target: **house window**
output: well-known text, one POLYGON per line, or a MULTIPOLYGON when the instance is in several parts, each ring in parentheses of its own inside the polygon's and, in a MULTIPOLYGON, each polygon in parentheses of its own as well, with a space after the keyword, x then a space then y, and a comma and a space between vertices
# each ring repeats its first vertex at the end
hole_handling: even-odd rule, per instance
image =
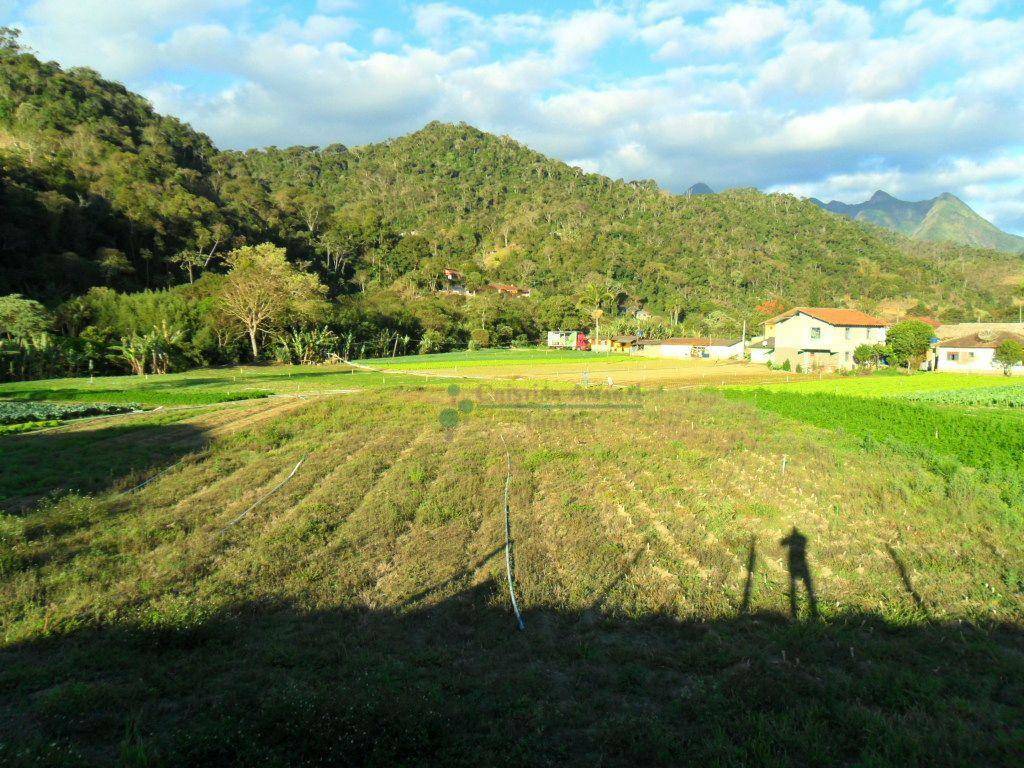
POLYGON ((819 340, 821 337, 821 327, 810 327, 810 339, 815 340, 819 340))
POLYGON ((852 328, 846 327, 844 335, 847 340, 851 339, 852 332, 852 328))
POLYGON ((975 352, 971 351, 972 352, 968 352, 968 357, 971 359, 975 358, 975 352))
POLYGON ((959 360, 959 354, 956 352, 947 352, 947 360, 955 362, 959 360))

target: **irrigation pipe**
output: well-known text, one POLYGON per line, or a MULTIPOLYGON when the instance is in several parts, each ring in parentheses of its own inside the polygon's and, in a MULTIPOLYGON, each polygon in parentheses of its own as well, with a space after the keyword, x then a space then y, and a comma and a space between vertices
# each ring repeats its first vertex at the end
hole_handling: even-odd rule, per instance
POLYGON ((293 477, 304 462, 308 458, 304 456, 295 466, 289 475, 277 485, 240 514, 223 527, 220 532, 224 531, 237 523, 260 505, 267 499, 282 487, 293 477))
POLYGON ((511 602, 517 621, 519 630, 526 630, 517 601, 515 593, 514 566, 514 557, 512 548, 510 507, 509 502, 510 486, 512 474, 511 461, 511 456, 503 433, 498 432, 505 451, 507 470, 503 503, 505 519, 505 549, 506 569, 508 586, 511 602))
POLYGON ((174 469, 183 463, 186 459, 182 459, 178 461, 158 472, 137 485, 129 489, 122 492, 121 495, 128 495, 137 491, 174 469))

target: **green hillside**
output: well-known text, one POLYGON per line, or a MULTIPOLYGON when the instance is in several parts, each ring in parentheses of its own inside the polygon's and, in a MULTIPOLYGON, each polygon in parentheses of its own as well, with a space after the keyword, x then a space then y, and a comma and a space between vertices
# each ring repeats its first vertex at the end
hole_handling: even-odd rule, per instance
POLYGON ((352 269, 359 283, 405 281, 421 287, 433 282, 441 266, 453 266, 483 279, 513 281, 546 291, 571 293, 590 283, 608 283, 623 289, 624 298, 660 310, 744 316, 767 297, 818 304, 845 303, 854 295, 867 305, 889 297, 909 295, 929 306, 963 309, 973 303, 999 302, 1000 286, 974 277, 995 267, 1002 275, 1020 270, 1018 261, 1001 255, 950 247, 925 247, 828 215, 809 202, 750 190, 732 190, 715 195, 675 196, 649 182, 625 182, 587 173, 536 153, 508 138, 489 135, 470 126, 434 123, 407 137, 354 149, 272 149, 222 155, 227 177, 285 208, 301 206, 312 182, 321 211, 319 241, 358 242, 352 269), (377 245, 390 236, 401 244, 392 250, 377 245))
POLYGON ((556 322, 565 308, 598 303, 614 316, 643 307, 708 332, 732 333, 760 318, 754 309, 767 299, 804 304, 857 304, 869 310, 888 299, 920 304, 928 313, 961 316, 1006 312, 1013 281, 1022 266, 1008 255, 958 246, 923 244, 828 215, 810 202, 743 189, 710 195, 671 195, 651 181, 622 181, 588 173, 471 126, 434 123, 410 135, 354 149, 340 145, 220 153, 208 138, 175 119, 156 114, 144 99, 86 69, 65 70, 21 50, 9 33, 0 43, 0 201, 6 214, 0 222, 0 295, 17 292, 56 305, 97 285, 128 291, 171 286, 224 270, 218 257, 238 245, 267 241, 286 246, 291 260, 309 264, 336 297, 392 292, 410 309, 433 294, 443 267, 459 268, 473 287, 496 281, 528 285, 536 291, 531 306, 548 299, 556 322))
POLYGON ((912 238, 924 240, 957 242, 970 246, 1015 252, 1024 252, 1024 238, 1004 232, 989 222, 956 197, 945 192, 937 198, 924 218, 912 234, 912 238))
POLYGON ((1009 252, 1024 252, 1024 238, 1004 232, 978 214, 957 197, 949 193, 944 193, 935 198, 915 202, 900 200, 879 189, 867 201, 857 204, 849 204, 834 200, 826 204, 814 198, 810 201, 831 212, 891 229, 915 240, 954 243, 971 247, 991 249, 1009 252))

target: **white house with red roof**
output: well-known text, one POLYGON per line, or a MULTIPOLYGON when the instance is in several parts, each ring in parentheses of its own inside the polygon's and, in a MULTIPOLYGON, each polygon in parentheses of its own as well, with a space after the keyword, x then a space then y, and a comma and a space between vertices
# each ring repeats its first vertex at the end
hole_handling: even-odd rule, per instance
MULTIPOLYGON (((944 339, 937 345, 935 369, 944 372, 994 373, 1002 371, 1002 366, 994 360, 996 351, 1005 341, 1013 341, 1024 346, 1024 334, 995 329, 983 329, 955 338, 944 339)), ((1014 374, 1024 373, 1024 365, 1014 365, 1010 371, 1014 374)))
POLYGON ((783 365, 787 360, 794 369, 798 364, 805 370, 828 369, 847 369, 855 366, 853 351, 862 344, 885 344, 888 322, 858 310, 814 307, 796 307, 765 321, 764 339, 774 338, 774 346, 770 358, 774 365, 783 365))

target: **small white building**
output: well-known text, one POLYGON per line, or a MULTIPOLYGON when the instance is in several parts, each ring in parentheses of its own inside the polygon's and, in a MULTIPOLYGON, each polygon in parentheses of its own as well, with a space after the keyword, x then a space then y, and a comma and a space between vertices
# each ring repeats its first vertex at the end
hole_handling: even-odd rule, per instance
POLYGON ((638 352, 643 355, 666 358, 730 359, 742 356, 743 348, 741 340, 699 337, 681 337, 658 340, 642 340, 638 347, 638 352))
POLYGON ((774 338, 762 338, 748 344, 747 351, 751 363, 767 363, 771 361, 771 357, 774 350, 775 342, 774 338))
MULTIPOLYGON (((1006 331, 989 331, 983 330, 962 337, 943 340, 936 346, 936 355, 935 370, 942 372, 989 373, 1001 371, 1003 367, 993 359, 996 351, 1003 342, 1011 340, 1024 345, 1024 336, 1006 331)), ((1011 370, 1015 374, 1024 373, 1024 366, 1018 365, 1011 370)))
POLYGON ((575 349, 577 342, 577 338, 578 332, 574 330, 570 331, 560 331, 548 331, 547 336, 547 346, 550 348, 560 348, 575 349))

